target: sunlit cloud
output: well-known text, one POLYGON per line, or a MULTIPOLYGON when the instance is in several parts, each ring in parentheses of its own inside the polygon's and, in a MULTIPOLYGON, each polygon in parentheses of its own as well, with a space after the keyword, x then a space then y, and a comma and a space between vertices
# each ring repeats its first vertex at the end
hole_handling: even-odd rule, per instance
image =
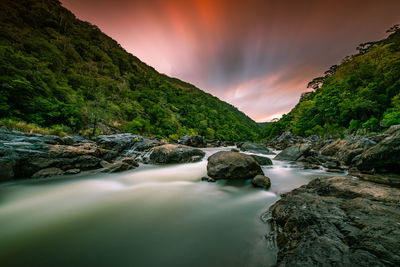
POLYGON ((234 105, 257 121, 269 120, 288 112, 297 103, 301 93, 306 91, 307 82, 320 75, 332 65, 340 62, 345 56, 355 52, 355 47, 360 43, 385 38, 385 30, 396 23, 400 23, 400 0, 382 0, 378 2, 374 0, 355 1, 285 0, 278 1, 268 0, 116 0, 62 0, 63 5, 75 13, 77 17, 97 25, 103 31, 116 40, 127 50, 161 72, 194 84, 200 88, 234 105))

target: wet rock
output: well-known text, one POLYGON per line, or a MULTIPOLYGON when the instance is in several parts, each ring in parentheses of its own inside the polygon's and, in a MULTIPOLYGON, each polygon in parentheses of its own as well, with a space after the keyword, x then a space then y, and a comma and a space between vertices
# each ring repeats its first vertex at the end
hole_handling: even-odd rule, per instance
POLYGON ((118 161, 125 163, 126 163, 135 167, 138 167, 139 165, 135 158, 130 157, 126 157, 121 159, 118 161))
POLYGON ((325 156, 333 157, 347 165, 349 165, 353 159, 355 157, 360 154, 367 149, 375 145, 376 143, 368 138, 362 137, 350 137, 346 139, 339 139, 321 148, 320 153, 325 156))
POLYGON ((283 150, 287 148, 288 147, 292 146, 295 144, 300 143, 304 143, 304 139, 301 137, 297 136, 293 136, 291 132, 290 131, 286 131, 279 136, 275 138, 268 142, 268 146, 274 147, 275 148, 279 150, 283 150))
POLYGON ((239 150, 235 148, 232 148, 231 151, 234 152, 239 152, 239 150))
POLYGON ((202 150, 182 145, 167 144, 161 146, 155 147, 150 155, 150 159, 152 162, 161 164, 172 163, 194 162, 199 161, 206 155, 202 150))
POLYGON ((80 173, 82 171, 79 169, 68 169, 70 170, 66 170, 65 173, 66 174, 67 174, 71 175, 80 173))
POLYGON ((32 175, 32 178, 41 178, 57 176, 63 175, 65 172, 62 170, 61 169, 52 167, 53 168, 49 168, 43 169, 39 171, 32 175))
POLYGON ((320 169, 320 166, 315 164, 304 163, 303 166, 304 169, 320 169))
POLYGON ((210 147, 219 147, 221 146, 221 142, 217 139, 212 139, 214 140, 206 140, 207 145, 205 146, 210 147))
POLYGON ((282 160, 295 161, 305 154, 310 150, 310 145, 306 144, 299 144, 301 145, 296 145, 289 147, 285 149, 277 155, 274 159, 278 160, 282 160))
POLYGON ((258 164, 262 166, 269 165, 273 165, 272 160, 270 158, 256 155, 249 155, 252 157, 256 160, 258 164))
POLYGON ((136 167, 127 163, 120 161, 113 163, 109 165, 109 166, 102 170, 102 172, 112 173, 116 172, 120 172, 136 168, 136 167))
POLYGON ((216 180, 210 177, 206 176, 205 176, 201 178, 201 181, 212 182, 216 182, 216 180))
POLYGON ((332 169, 336 168, 337 169, 341 168, 340 167, 340 162, 336 160, 332 159, 329 160, 331 161, 328 161, 322 164, 325 168, 332 169))
POLYGON ((358 172, 352 172, 351 175, 358 177, 363 180, 374 182, 376 183, 385 184, 396 187, 400 187, 400 175, 398 174, 387 173, 385 174, 369 174, 358 172))
POLYGON ((13 177, 14 179, 14 170, 15 162, 9 158, 0 158, 0 181, 4 181, 11 180, 13 177))
POLYGON ((260 187, 262 188, 269 189, 271 185, 271 182, 269 178, 263 175, 256 175, 252 180, 252 184, 256 187, 260 187))
POLYGON ((337 168, 329 168, 325 171, 329 172, 333 172, 342 173, 345 171, 343 169, 337 168))
POLYGON ((269 155, 274 154, 273 152, 269 150, 266 146, 260 143, 256 143, 246 142, 240 146, 240 150, 254 153, 266 154, 269 155))
POLYGON ((139 136, 135 139, 135 140, 134 144, 131 146, 130 150, 138 151, 142 152, 150 150, 151 148, 165 144, 165 143, 162 142, 156 139, 149 139, 139 136))
POLYGON ((400 127, 396 126, 392 126, 388 131, 390 134, 384 139, 380 142, 361 153, 358 157, 354 158, 354 164, 361 172, 380 173, 396 173, 400 174, 400 127))
POLYGON ((270 208, 273 219, 272 225, 277 233, 277 243, 279 247, 277 266, 400 266, 400 232, 399 228, 400 216, 400 189, 374 183, 342 177, 315 179, 307 185, 294 190, 286 194, 270 208))
POLYGON ((221 151, 214 154, 208 158, 207 171, 207 175, 215 179, 251 179, 258 174, 264 174, 260 166, 257 162, 252 156, 240 153, 229 151, 221 151))
POLYGON ((190 135, 186 135, 184 136, 178 140, 178 144, 194 147, 200 147, 202 148, 207 146, 207 142, 204 140, 202 136, 195 135, 189 136, 190 135))
POLYGON ((121 152, 121 151, 129 148, 138 140, 138 136, 130 134, 131 133, 123 133, 125 134, 105 135, 101 135, 97 137, 96 142, 100 147, 105 149, 110 150, 121 152))

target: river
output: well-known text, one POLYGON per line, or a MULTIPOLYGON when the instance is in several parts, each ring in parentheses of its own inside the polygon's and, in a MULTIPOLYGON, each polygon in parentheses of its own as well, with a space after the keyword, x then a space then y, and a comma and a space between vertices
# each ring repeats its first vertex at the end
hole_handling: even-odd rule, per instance
POLYGON ((230 148, 207 148, 205 160, 197 163, 169 165, 164 166, 142 165, 137 169, 116 174, 85 173, 74 176, 57 177, 49 179, 23 180, 0 184, 0 266, 209 266, 269 266, 275 264, 277 249, 266 238, 270 230, 268 225, 260 219, 270 206, 279 199, 279 195, 307 183, 315 177, 336 175, 327 173, 322 170, 304 170, 287 162, 273 161, 274 165, 262 168, 273 184, 268 191, 253 187, 249 181, 226 182, 221 180, 215 183, 201 182, 199 178, 206 175, 207 157, 220 150, 230 150, 230 148))

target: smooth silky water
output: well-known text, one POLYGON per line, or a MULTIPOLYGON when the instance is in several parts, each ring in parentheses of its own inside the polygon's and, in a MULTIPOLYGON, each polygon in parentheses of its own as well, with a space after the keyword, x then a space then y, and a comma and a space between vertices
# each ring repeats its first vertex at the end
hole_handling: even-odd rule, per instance
POLYGON ((275 161, 273 167, 263 167, 265 174, 271 178, 272 186, 269 191, 254 188, 249 181, 226 182, 221 180, 215 183, 201 182, 200 178, 206 175, 207 157, 220 150, 230 150, 230 148, 204 149, 207 155, 203 161, 196 163, 158 166, 144 164, 134 170, 116 174, 85 174, 47 179, 27 180, 0 184, 0 266, 269 266, 275 264, 277 250, 266 237, 271 229, 261 218, 268 208, 279 199, 279 195, 307 183, 314 177, 333 176, 321 170, 304 170, 287 162, 275 161))

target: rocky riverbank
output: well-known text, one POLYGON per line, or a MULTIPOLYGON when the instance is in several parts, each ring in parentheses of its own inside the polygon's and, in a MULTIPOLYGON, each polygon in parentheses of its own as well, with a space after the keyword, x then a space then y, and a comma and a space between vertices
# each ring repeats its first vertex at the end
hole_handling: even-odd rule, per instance
POLYGON ((329 138, 322 139, 317 136, 312 136, 305 138, 294 136, 289 132, 285 132, 280 136, 266 143, 267 146, 283 151, 274 159, 282 160, 295 161, 307 168, 317 168, 320 166, 326 167, 328 171, 341 172, 348 170, 350 175, 356 176, 362 179, 378 182, 395 186, 400 186, 400 125, 394 125, 384 133, 365 136, 350 136, 346 138, 336 140, 329 138))
POLYGON ((295 161, 307 168, 314 168, 325 167, 328 171, 341 172, 348 170, 349 175, 355 178, 344 177, 324 178, 315 179, 308 184, 283 195, 281 199, 270 208, 272 226, 277 235, 276 239, 279 250, 277 266, 400 266, 400 187, 400 129, 400 125, 389 128, 385 133, 366 136, 352 136, 342 139, 322 139, 316 136, 305 138, 293 136, 289 131, 270 141, 267 145, 276 149, 283 149, 274 159, 295 161))
MULTIPOLYGON (((95 140, 90 140, 80 136, 69 136, 61 138, 52 135, 28 134, 16 131, 0 128, 0 181, 23 178, 38 178, 54 176, 75 174, 89 170, 97 170, 103 172, 116 172, 128 170, 138 167, 140 163, 150 163, 159 164, 183 162, 191 162, 201 160, 204 156, 204 152, 198 149, 184 145, 167 144, 155 139, 151 139, 127 133, 123 134, 105 135, 98 136, 95 140)), ((201 140, 201 137, 188 138, 209 147, 213 145, 201 140)))
POLYGON ((308 184, 282 196, 282 199, 271 207, 273 229, 277 232, 277 242, 279 249, 277 266, 400 266, 400 189, 380 184, 344 177, 335 177, 326 179, 316 179, 308 184))

